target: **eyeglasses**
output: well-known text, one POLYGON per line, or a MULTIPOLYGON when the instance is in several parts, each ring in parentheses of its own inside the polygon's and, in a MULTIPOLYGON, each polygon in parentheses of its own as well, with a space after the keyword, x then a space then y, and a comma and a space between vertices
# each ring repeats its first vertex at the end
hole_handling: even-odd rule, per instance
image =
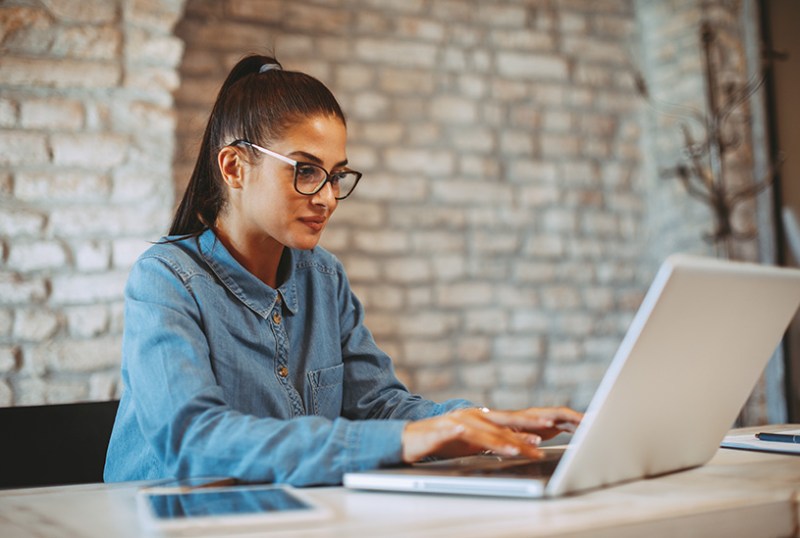
POLYGON ((312 163, 300 162, 287 157, 243 139, 236 139, 231 145, 245 144, 256 150, 289 164, 294 167, 294 187, 297 192, 304 195, 313 195, 321 191, 326 183, 330 183, 334 196, 338 201, 346 198, 352 193, 363 174, 352 170, 346 170, 330 173, 320 166, 312 163))

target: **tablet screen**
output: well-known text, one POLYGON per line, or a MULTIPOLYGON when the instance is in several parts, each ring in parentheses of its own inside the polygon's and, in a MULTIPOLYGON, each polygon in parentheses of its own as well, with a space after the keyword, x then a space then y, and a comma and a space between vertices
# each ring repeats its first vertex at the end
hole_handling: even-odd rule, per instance
POLYGON ((164 520, 197 517, 255 514, 310 510, 313 507, 283 488, 269 488, 241 489, 229 488, 231 489, 205 491, 197 490, 187 493, 173 493, 148 495, 148 499, 155 517, 164 520))

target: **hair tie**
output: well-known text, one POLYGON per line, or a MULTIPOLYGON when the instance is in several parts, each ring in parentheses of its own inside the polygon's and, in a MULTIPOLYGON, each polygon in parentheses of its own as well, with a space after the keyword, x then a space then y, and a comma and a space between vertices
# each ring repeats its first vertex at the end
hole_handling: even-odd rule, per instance
POLYGON ((280 70, 282 69, 280 65, 276 63, 269 63, 261 66, 259 70, 259 73, 264 73, 271 70, 275 69, 280 70))

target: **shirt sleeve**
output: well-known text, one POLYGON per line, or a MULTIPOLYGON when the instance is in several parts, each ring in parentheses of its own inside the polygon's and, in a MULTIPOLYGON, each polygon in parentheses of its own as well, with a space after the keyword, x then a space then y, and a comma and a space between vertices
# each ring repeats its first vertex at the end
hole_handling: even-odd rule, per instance
MULTIPOLYGON (((299 417, 285 420, 248 415, 229 407, 215 379, 203 326, 202 312, 192 291, 192 279, 209 276, 181 274, 164 259, 143 258, 133 267, 126 290, 125 331, 123 343, 123 373, 138 428, 166 476, 179 478, 193 476, 230 476, 252 482, 283 482, 301 486, 315 484, 339 484, 345 472, 367 469, 401 462, 401 435, 407 419, 416 415, 409 412, 366 413, 373 417, 354 416, 332 420, 316 416, 299 417), (353 420, 349 419, 380 418, 385 420, 353 420)), ((384 399, 392 409, 402 408, 395 396, 384 399)), ((376 410, 379 397, 371 407, 376 410)))

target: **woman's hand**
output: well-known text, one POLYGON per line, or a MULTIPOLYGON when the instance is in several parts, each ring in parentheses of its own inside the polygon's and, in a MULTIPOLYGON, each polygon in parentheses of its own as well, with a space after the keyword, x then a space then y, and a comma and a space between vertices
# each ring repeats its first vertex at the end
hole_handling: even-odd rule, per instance
POLYGON ((503 455, 523 456, 538 460, 543 454, 537 447, 541 440, 551 438, 563 431, 572 431, 582 418, 582 414, 565 407, 552 408, 532 408, 514 411, 493 411, 485 409, 461 409, 440 416, 409 423, 404 430, 402 437, 403 459, 408 464, 429 456, 454 457, 474 454, 487 450, 503 455))

